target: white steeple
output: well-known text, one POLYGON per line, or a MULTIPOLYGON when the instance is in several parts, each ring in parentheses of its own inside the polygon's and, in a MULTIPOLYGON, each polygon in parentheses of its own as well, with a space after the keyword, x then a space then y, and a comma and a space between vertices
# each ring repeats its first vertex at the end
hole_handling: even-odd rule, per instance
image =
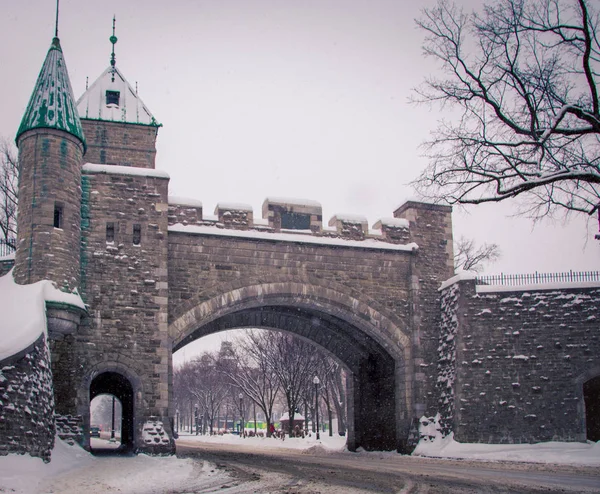
POLYGON ((77 101, 77 108, 80 118, 158 126, 158 123, 117 67, 110 66, 102 74, 77 101))
POLYGON ((116 20, 113 16, 113 34, 109 39, 112 45, 110 65, 102 74, 77 101, 77 108, 80 118, 147 125, 160 126, 154 117, 141 100, 137 94, 137 87, 135 92, 116 66, 115 50, 114 49, 118 39, 115 35, 115 24, 116 20))

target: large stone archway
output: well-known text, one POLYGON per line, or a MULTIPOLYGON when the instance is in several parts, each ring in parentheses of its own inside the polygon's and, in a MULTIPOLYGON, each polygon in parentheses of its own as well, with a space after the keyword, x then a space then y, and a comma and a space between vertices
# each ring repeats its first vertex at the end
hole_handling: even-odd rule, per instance
POLYGON ((405 364, 411 359, 408 335, 391 319, 364 302, 330 288, 295 282, 283 282, 235 288, 211 299, 203 301, 182 312, 169 326, 174 351, 199 338, 215 332, 238 328, 262 328, 290 332, 317 344, 344 364, 349 371, 348 446, 351 450, 361 447, 368 450, 405 450, 412 407, 411 385, 412 375, 410 366, 405 364))

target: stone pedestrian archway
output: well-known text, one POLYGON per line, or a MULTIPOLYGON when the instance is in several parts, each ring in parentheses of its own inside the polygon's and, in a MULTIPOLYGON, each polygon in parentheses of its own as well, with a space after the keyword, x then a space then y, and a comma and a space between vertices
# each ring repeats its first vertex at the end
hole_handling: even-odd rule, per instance
POLYGON ((360 301, 329 288, 300 283, 272 283, 237 288, 197 304, 182 312, 170 325, 174 351, 201 337, 224 330, 242 328, 257 328, 285 331, 314 342, 341 362, 349 372, 348 385, 348 447, 351 451, 361 447, 367 450, 405 450, 411 414, 411 372, 406 362, 411 360, 408 335, 381 313, 360 301))
POLYGON ((120 451, 125 452, 134 451, 134 394, 132 385, 129 381, 123 374, 112 371, 109 371, 98 374, 91 382, 89 392, 89 400, 90 404, 95 397, 104 394, 114 395, 121 403, 122 416, 121 417, 121 444, 120 451))

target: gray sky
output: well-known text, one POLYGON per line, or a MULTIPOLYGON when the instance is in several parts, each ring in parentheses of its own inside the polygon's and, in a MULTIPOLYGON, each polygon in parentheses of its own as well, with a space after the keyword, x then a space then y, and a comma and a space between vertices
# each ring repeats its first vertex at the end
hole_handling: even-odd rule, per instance
MULTIPOLYGON (((61 0, 59 34, 76 99, 84 92, 87 76, 91 84, 110 63, 112 15, 117 16, 117 65, 134 88, 137 81, 141 98, 163 126, 158 133, 157 167, 171 174, 170 194, 201 199, 206 214, 212 214, 217 202, 241 202, 251 204, 257 217, 266 196, 297 197, 321 202, 325 221, 338 212, 366 215, 371 226, 381 217, 390 217, 395 208, 414 194, 407 184, 426 166, 418 147, 442 116, 439 110, 408 104, 411 90, 436 68, 434 61, 421 57, 422 35, 413 24, 422 6, 431 6, 435 1, 407 2, 396 0, 211 0, 107 0, 101 1, 61 0)), ((511 206, 485 205, 454 213, 455 237, 464 235, 482 242, 498 242, 503 252, 502 260, 487 268, 487 272, 520 272, 600 269, 600 243, 592 238, 598 222, 573 217, 567 222, 544 221, 533 228, 530 220, 510 217, 511 206)), ((54 33, 55 0, 5 0, 0 19, 0 92, 3 96, 0 136, 13 139, 54 33)), ((480 2, 465 0, 467 8, 480 2)))

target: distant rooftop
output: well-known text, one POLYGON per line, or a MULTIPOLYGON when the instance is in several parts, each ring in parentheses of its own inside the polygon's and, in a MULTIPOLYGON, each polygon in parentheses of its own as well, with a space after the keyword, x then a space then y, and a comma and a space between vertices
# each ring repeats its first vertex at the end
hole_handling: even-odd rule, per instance
POLYGON ((117 67, 109 66, 102 74, 84 93, 77 102, 77 109, 81 118, 115 122, 129 123, 154 126, 161 126, 117 67))

